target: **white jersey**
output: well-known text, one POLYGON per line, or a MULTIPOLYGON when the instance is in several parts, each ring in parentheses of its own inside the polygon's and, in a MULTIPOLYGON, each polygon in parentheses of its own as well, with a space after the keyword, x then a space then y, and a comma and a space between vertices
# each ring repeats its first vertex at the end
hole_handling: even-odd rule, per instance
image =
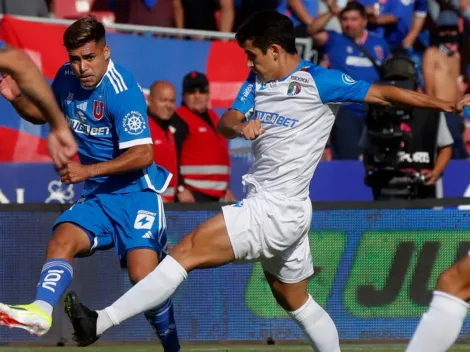
POLYGON ((371 83, 354 80, 340 71, 326 69, 306 61, 301 61, 298 67, 290 74, 281 80, 266 82, 261 80, 252 72, 241 89, 232 107, 241 112, 249 119, 261 120, 265 133, 253 140, 252 147, 254 162, 249 172, 244 178, 244 183, 250 186, 250 193, 265 192, 283 198, 295 198, 304 199, 309 197, 309 184, 322 155, 334 122, 336 107, 333 103, 350 102, 363 102, 371 83))

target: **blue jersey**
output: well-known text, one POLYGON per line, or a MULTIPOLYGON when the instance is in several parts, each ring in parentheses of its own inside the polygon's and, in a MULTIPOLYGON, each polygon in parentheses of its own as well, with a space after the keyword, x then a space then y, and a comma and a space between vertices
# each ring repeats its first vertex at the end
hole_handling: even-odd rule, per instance
MULTIPOLYGON (((413 16, 424 17, 427 15, 427 5, 426 0, 378 0, 379 8, 379 15, 393 15, 398 18, 398 22, 394 24, 381 27, 370 27, 378 34, 384 36, 390 46, 395 47, 401 46, 402 41, 403 41, 411 28, 413 16)), ((359 0, 364 6, 371 5, 371 0, 359 0)))
MULTIPOLYGON (((377 70, 369 58, 365 57, 363 53, 347 38, 343 35, 329 30, 328 35, 328 39, 325 45, 325 51, 328 56, 331 68, 344 72, 356 80, 361 80, 373 83, 380 78, 377 70)), ((389 47, 384 39, 373 33, 366 32, 359 45, 363 47, 375 60, 378 65, 381 65, 386 58, 390 55, 389 47)), ((352 110, 358 114, 362 114, 364 109, 360 104, 352 104, 347 106, 348 109, 352 110)))
MULTIPOLYGON (((74 75, 68 62, 60 68, 52 84, 52 88, 56 98, 76 138, 79 148, 78 155, 82 164, 86 165, 108 161, 116 158, 131 147, 146 144, 152 144, 146 111, 147 107, 145 99, 140 87, 130 72, 115 64, 110 59, 106 73, 97 87, 91 89, 83 87, 74 75)), ((152 163, 149 167, 119 175, 106 176, 87 179, 83 191, 83 196, 107 193, 125 193, 148 190, 159 193, 163 192, 167 186, 172 175, 165 169, 152 163)))
MULTIPOLYGON (((281 13, 288 16, 292 21, 294 23, 294 27, 298 26, 299 25, 303 23, 294 15, 294 14, 289 11, 288 6, 288 1, 286 0, 281 0, 278 6, 277 10, 281 13)), ((303 3, 310 16, 315 17, 317 16, 318 10, 318 0, 302 0, 303 3)))

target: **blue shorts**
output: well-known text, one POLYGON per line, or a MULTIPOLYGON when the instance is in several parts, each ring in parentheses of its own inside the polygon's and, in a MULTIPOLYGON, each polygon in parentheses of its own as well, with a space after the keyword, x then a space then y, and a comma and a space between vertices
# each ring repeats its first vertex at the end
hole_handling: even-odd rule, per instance
POLYGON ((161 260, 166 254, 167 245, 166 230, 166 222, 162 200, 159 194, 152 192, 135 192, 123 194, 99 194, 85 199, 81 199, 59 217, 53 227, 54 230, 59 224, 67 222, 72 223, 82 228, 90 238, 90 255, 97 249, 107 249, 115 247, 124 267, 127 252, 135 249, 146 248, 155 250, 161 260))

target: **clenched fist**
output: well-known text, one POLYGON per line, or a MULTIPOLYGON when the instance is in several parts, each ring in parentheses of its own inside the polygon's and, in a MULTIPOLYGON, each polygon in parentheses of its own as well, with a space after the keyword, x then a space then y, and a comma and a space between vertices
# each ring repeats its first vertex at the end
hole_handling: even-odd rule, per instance
POLYGON ((247 140, 253 140, 257 138, 257 137, 265 132, 261 122, 258 120, 252 120, 247 123, 240 126, 239 131, 240 136, 246 139, 247 140))
POLYGON ((62 182, 66 184, 74 184, 79 183, 86 180, 91 177, 92 177, 91 170, 90 166, 85 165, 75 162, 71 162, 66 164, 63 168, 59 170, 60 177, 62 182))

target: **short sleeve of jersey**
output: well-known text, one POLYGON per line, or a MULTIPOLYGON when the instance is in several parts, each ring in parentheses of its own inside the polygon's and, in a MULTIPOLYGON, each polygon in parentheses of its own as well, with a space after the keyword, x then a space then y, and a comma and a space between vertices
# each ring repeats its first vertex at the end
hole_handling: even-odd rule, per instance
POLYGON ((348 102, 363 103, 366 95, 371 85, 370 83, 363 81, 356 81, 346 74, 340 71, 331 69, 329 70, 322 68, 318 66, 314 66, 309 70, 316 84, 320 98, 323 104, 334 103, 348 102))
POLYGON ((414 14, 418 17, 426 17, 427 13, 427 4, 426 0, 415 0, 414 5, 414 14))
POLYGON ((107 109, 111 119, 113 120, 119 144, 119 149, 126 149, 137 145, 152 144, 148 119, 146 112, 147 108, 145 98, 136 81, 131 81, 128 83, 128 89, 116 94, 112 88, 107 99, 107 109))
POLYGON ((234 102, 231 107, 231 109, 237 110, 247 116, 253 111, 255 103, 256 76, 252 71, 246 80, 243 84, 234 102))

